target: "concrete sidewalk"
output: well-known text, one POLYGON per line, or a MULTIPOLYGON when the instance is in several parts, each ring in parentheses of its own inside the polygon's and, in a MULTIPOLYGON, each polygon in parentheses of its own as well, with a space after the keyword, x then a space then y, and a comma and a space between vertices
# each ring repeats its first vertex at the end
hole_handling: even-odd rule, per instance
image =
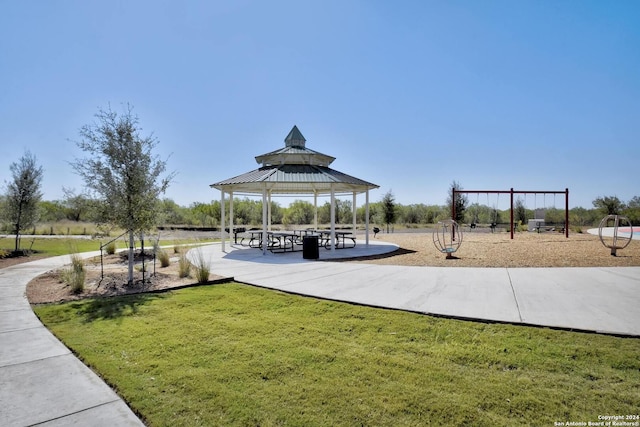
POLYGON ((398 246, 373 241, 368 248, 360 241, 355 249, 329 251, 320 249, 320 261, 304 260, 301 252, 283 253, 263 255, 260 250, 233 245, 223 253, 219 244, 210 245, 202 249, 204 255, 210 259, 212 273, 233 277, 239 281, 259 286, 328 299, 460 318, 534 325, 625 335, 640 336, 640 267, 594 268, 472 268, 414 267, 342 262, 329 262, 332 258, 381 254, 395 250, 398 246))
MULTIPOLYGON (((61 256, 17 265, 0 270, 0 426, 28 426, 36 424, 47 426, 144 426, 124 402, 92 371, 82 363, 59 341, 45 328, 33 312, 25 296, 26 285, 33 278, 45 272, 62 266, 70 262, 69 256, 61 256)), ((82 256, 93 256, 97 253, 87 253, 82 256)))

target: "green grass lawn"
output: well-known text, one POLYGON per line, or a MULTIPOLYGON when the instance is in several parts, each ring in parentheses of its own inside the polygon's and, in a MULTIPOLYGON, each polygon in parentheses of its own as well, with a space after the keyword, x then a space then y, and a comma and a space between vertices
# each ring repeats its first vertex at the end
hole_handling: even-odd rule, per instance
POLYGON ((550 425, 557 421, 597 421, 598 415, 637 414, 640 407, 640 339, 634 339, 520 326, 468 322, 318 300, 233 283, 185 289, 168 293, 111 298, 33 307, 40 319, 86 363, 98 372, 150 426, 270 426, 274 425, 339 426, 469 425, 474 426, 550 425))
MULTIPOLYGON (((54 256, 65 255, 71 253, 76 253, 92 251, 99 251, 101 243, 107 243, 114 237, 107 237, 101 240, 69 238, 37 238, 26 237, 21 239, 21 249, 26 250, 33 250, 35 255, 54 256)), ((199 242, 204 244, 205 240, 185 239, 187 240, 160 240, 160 246, 172 245, 193 244, 199 242)), ((14 248, 15 240, 11 238, 0 238, 0 250, 4 253, 9 254, 14 248)), ((128 247, 128 243, 120 239, 116 243, 117 249, 124 249, 128 247)), ((153 248, 153 240, 145 241, 145 250, 153 248)), ((136 247, 139 248, 140 244, 136 239, 136 247)), ((212 239, 205 241, 214 241, 212 239)))

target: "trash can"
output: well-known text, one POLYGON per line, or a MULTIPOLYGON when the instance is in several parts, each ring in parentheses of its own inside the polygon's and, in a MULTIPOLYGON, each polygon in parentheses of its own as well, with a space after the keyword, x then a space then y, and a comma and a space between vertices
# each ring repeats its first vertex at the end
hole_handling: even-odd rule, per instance
POLYGON ((304 236, 303 239, 303 259, 319 259, 319 253, 318 236, 304 236))

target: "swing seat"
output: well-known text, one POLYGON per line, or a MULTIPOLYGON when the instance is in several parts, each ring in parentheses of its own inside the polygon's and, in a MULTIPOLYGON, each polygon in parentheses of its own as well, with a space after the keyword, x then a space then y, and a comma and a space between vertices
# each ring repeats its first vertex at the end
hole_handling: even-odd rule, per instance
POLYGON ((446 248, 442 248, 441 251, 443 253, 453 253, 457 251, 457 248, 451 247, 444 247, 446 248))

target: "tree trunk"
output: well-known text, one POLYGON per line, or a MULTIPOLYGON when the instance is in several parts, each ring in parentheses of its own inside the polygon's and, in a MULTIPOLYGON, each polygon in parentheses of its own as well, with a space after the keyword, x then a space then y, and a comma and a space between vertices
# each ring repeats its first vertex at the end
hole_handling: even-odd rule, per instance
POLYGON ((18 208, 18 215, 17 220, 15 226, 15 247, 14 251, 17 253, 19 250, 19 244, 21 227, 22 213, 22 204, 21 202, 18 208))
POLYGON ((133 278, 134 256, 134 234, 133 230, 129 230, 129 243, 128 266, 128 284, 131 285, 133 284, 133 278))

